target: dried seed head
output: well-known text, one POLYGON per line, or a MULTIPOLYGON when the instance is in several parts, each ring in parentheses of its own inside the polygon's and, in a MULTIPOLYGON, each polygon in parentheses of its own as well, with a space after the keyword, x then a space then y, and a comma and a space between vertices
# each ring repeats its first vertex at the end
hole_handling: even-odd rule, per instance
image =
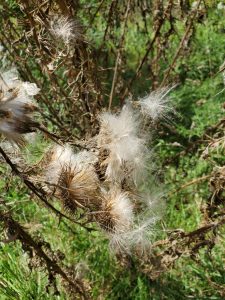
POLYGON ((99 203, 98 197, 99 193, 98 179, 95 173, 94 173, 92 168, 85 167, 81 169, 79 167, 71 169, 71 166, 67 166, 62 169, 57 186, 58 186, 56 194, 59 198, 63 201, 64 207, 72 213, 74 213, 78 207, 85 209, 92 210, 97 208, 99 203))
POLYGON ((110 248, 115 252, 124 252, 131 253, 135 252, 141 255, 145 252, 149 250, 151 245, 152 239, 155 233, 155 228, 157 220, 158 221, 162 214, 163 207, 161 199, 162 199, 162 194, 158 192, 155 192, 151 194, 147 193, 134 195, 130 195, 131 200, 134 204, 133 209, 134 214, 133 219, 129 227, 119 230, 112 232, 110 236, 110 248))
POLYGON ((49 184, 48 191, 54 193, 55 196, 61 199, 66 209, 73 213, 78 207, 86 209, 90 209, 98 205, 99 182, 93 166, 95 162, 95 156, 91 153, 85 151, 75 154, 69 146, 64 147, 60 146, 57 146, 50 150, 50 154, 48 154, 49 163, 45 173, 45 179, 49 184))
POLYGON ((50 31, 55 38, 56 40, 60 40, 64 42, 66 44, 76 43, 78 41, 83 39, 81 26, 78 21, 62 16, 54 16, 52 20, 50 22, 50 31))
POLYGON ((128 194, 119 190, 115 188, 108 192, 103 194, 102 200, 101 211, 99 214, 96 214, 97 221, 106 232, 111 233, 119 232, 128 230, 131 225, 133 218, 133 206, 129 198, 128 199, 128 194))
POLYGON ((7 139, 16 143, 20 146, 24 145, 25 141, 23 134, 33 132, 35 127, 39 124, 33 120, 32 116, 33 112, 37 110, 36 106, 32 102, 31 96, 35 95, 39 90, 35 84, 27 83, 29 82, 22 83, 18 78, 16 71, 13 69, 9 71, 1 73, 0 80, 1 95, 0 100, 0 131, 7 139))

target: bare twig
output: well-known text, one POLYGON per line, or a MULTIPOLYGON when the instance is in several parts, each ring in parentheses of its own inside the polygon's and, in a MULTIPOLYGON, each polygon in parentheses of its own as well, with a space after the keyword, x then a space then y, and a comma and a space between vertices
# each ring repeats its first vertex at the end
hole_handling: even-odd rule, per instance
POLYGON ((163 87, 165 85, 168 78, 170 74, 171 70, 173 70, 176 62, 182 49, 184 44, 191 29, 193 25, 194 20, 196 16, 198 13, 198 9, 200 5, 202 0, 198 0, 194 13, 189 17, 187 18, 190 18, 189 23, 183 36, 181 40, 177 50, 172 61, 172 62, 169 67, 165 73, 164 77, 160 85, 160 87, 163 87))
POLYGON ((121 38, 119 43, 118 48, 117 54, 116 61, 114 69, 114 73, 113 78, 110 95, 109 99, 109 103, 108 110, 110 111, 112 103, 113 96, 116 83, 117 77, 118 66, 121 58, 121 53, 124 41, 125 34, 125 30, 127 25, 127 23, 130 7, 130 0, 128 0, 127 3, 126 11, 125 13, 123 26, 121 38))

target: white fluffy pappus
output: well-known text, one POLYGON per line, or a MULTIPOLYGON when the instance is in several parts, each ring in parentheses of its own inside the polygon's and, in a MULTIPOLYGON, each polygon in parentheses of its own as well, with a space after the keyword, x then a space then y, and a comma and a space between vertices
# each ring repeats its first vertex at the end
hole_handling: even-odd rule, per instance
POLYGON ((19 76, 18 72, 15 67, 10 69, 6 71, 1 71, 0 82, 0 89, 7 94, 8 90, 17 89, 18 95, 20 99, 21 102, 21 98, 26 98, 28 99, 23 99, 23 103, 24 102, 30 101, 29 96, 34 96, 38 94, 40 90, 35 83, 26 82, 22 82, 19 78, 19 76))
POLYGON ((128 104, 123 107, 121 112, 117 115, 109 113, 105 113, 101 114, 100 119, 100 132, 98 138, 98 147, 107 149, 109 152, 109 156, 106 161, 107 166, 106 173, 107 178, 110 180, 120 181, 127 175, 126 172, 131 172, 135 171, 137 175, 137 168, 142 167, 141 160, 144 161, 144 154, 146 153, 145 140, 139 137, 138 135, 140 128, 140 123, 137 114, 133 110, 129 104, 128 104))
POLYGON ((45 173, 46 181, 53 184, 57 184, 60 173, 63 166, 66 165, 70 164, 73 156, 73 153, 71 147, 67 145, 63 147, 63 146, 56 145, 53 149, 50 150, 50 161, 48 165, 45 173))
POLYGON ((140 251, 138 252, 143 253, 150 248, 152 236, 153 238, 155 231, 155 225, 159 218, 156 216, 152 216, 148 217, 146 216, 141 220, 137 220, 133 222, 133 225, 131 229, 127 230, 114 232, 111 236, 110 241, 110 248, 115 252, 124 252, 131 253, 134 249, 140 251))
POLYGON ((166 193, 158 187, 157 189, 156 186, 152 188, 151 192, 149 191, 139 195, 141 199, 142 197, 143 203, 146 207, 146 212, 147 212, 149 216, 153 216, 155 218, 157 215, 157 218, 161 218, 165 210, 165 199, 166 193))
POLYGON ((4 71, 1 70, 0 73, 0 90, 4 92, 5 92, 9 89, 12 89, 17 87, 20 83, 18 73, 16 69, 17 68, 11 68, 10 70, 4 71))
POLYGON ((81 39, 82 37, 82 33, 80 24, 75 20, 73 20, 67 17, 61 16, 54 16, 50 22, 50 31, 55 38, 56 39, 58 39, 62 41, 66 44, 68 44, 72 42, 76 42, 76 41, 81 39))
POLYGON ((103 229, 111 235, 117 232, 123 232, 129 230, 130 227, 133 221, 133 205, 126 192, 123 192, 117 188, 113 188, 113 189, 107 192, 103 193, 102 202, 102 213, 98 215, 98 221, 101 225, 103 229))
POLYGON ((48 151, 47 150, 46 161, 46 165, 47 165, 45 170, 44 177, 45 181, 46 181, 51 184, 57 184, 59 179, 60 174, 63 166, 71 162, 72 156, 73 155, 72 150, 69 146, 66 145, 65 147, 57 145, 48 151))
MULTIPOLYGON (((143 193, 136 195, 137 199, 139 203, 139 207, 140 211, 134 215, 133 220, 130 227, 124 230, 116 231, 110 235, 110 246, 114 251, 131 253, 135 250, 142 254, 150 249, 151 243, 156 231, 155 225, 161 217, 164 210, 163 208, 164 204, 162 200, 163 194, 160 190, 150 193, 143 193)), ((132 200, 135 201, 135 198, 132 200)))
POLYGON ((45 179, 48 183, 57 185, 56 184, 58 183, 59 177, 64 167, 71 167, 71 169, 81 170, 82 169, 86 167, 88 167, 93 168, 93 164, 96 162, 96 158, 94 154, 85 150, 78 153, 74 153, 71 147, 68 145, 63 146, 57 145, 51 150, 50 151, 50 162, 49 162, 45 172, 45 179))
POLYGON ((168 87, 162 88, 158 90, 152 92, 148 95, 138 100, 141 107, 142 114, 147 116, 151 118, 154 122, 161 118, 167 119, 168 117, 168 113, 172 111, 174 111, 173 110, 169 102, 169 98, 168 96, 169 92, 176 86, 173 86, 169 88, 168 87))
POLYGON ((40 90, 35 83, 25 82, 23 82, 21 88, 21 90, 25 92, 28 96, 34 96, 38 94, 40 90))

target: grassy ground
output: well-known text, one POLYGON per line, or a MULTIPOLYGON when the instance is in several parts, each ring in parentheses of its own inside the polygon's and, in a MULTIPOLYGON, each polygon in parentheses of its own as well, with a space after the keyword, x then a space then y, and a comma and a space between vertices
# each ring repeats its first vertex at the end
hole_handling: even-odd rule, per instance
MULTIPOLYGON (((204 132, 211 126, 217 123, 224 114, 224 93, 218 94, 224 87, 222 75, 213 76, 218 70, 224 59, 224 29, 223 12, 215 11, 205 24, 198 25, 191 56, 185 63, 187 67, 187 78, 184 83, 175 89, 172 93, 172 100, 179 114, 170 124, 169 128, 162 126, 159 130, 156 140, 155 148, 157 163, 160 168, 159 177, 163 177, 164 190, 170 191, 161 227, 168 229, 181 228, 188 231, 195 229, 201 222, 200 206, 207 198, 209 191, 207 182, 203 181, 176 192, 178 188, 184 184, 209 173, 215 165, 224 165, 224 149, 218 149, 210 154, 210 159, 205 160, 200 157, 205 147, 204 143, 184 153, 185 149, 200 140, 204 132)), ((14 179, 5 180, 6 167, 0 165, 0 184, 1 196, 9 202, 16 212, 16 217, 34 236, 43 237, 50 242, 54 249, 62 250, 66 255, 65 262, 71 264, 80 264, 80 272, 85 272, 85 276, 92 282, 92 299, 128 299, 141 300, 150 299, 154 300, 161 299, 196 299, 215 300, 224 299, 220 292, 220 288, 225 284, 224 254, 225 248, 222 236, 218 238, 217 243, 210 254, 202 250, 196 262, 187 257, 180 258, 172 270, 154 281, 150 281, 147 277, 138 273, 135 267, 128 269, 120 267, 111 253, 109 253, 107 241, 101 233, 89 233, 79 227, 72 225, 70 230, 63 222, 59 223, 49 211, 30 200, 30 195, 26 193, 20 182, 14 179)), ((46 294, 48 279, 43 267, 39 266, 31 270, 28 265, 27 255, 23 250, 19 241, 8 244, 0 243, 0 300, 59 299, 68 299, 59 284, 60 295, 54 295, 51 286, 46 294)), ((42 144, 39 140, 29 151, 38 153, 42 144)), ((160 229, 159 238, 164 235, 160 229)))

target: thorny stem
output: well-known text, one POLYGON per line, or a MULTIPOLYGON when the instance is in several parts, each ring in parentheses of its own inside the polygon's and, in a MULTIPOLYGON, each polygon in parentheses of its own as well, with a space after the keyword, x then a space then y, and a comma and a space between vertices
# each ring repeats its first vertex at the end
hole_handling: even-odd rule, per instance
MULTIPOLYGON (((190 232, 185 232, 181 230, 173 231, 180 234, 179 235, 181 239, 182 240, 186 238, 192 238, 201 234, 204 234, 211 230, 213 230, 224 224, 225 224, 225 217, 222 217, 220 220, 213 222, 210 223, 197 229, 190 232)), ((157 241, 150 247, 153 249, 158 247, 161 246, 169 244, 171 240, 170 236, 169 238, 162 240, 157 241)))
POLYGON ((191 232, 185 234, 184 237, 190 237, 197 236, 202 233, 205 233, 211 230, 213 230, 218 227, 224 224, 225 224, 225 217, 222 218, 218 221, 210 223, 191 232))

